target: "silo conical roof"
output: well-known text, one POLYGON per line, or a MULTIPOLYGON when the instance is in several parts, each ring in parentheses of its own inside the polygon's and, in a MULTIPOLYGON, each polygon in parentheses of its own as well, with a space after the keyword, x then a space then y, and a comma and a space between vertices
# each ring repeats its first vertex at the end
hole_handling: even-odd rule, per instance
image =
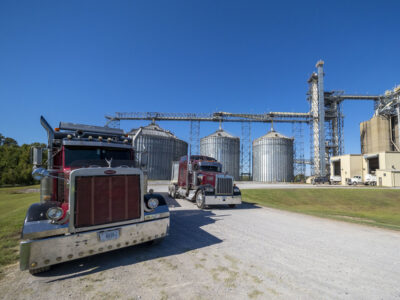
POLYGON ((223 137, 239 139, 240 138, 233 135, 222 129, 218 129, 218 130, 211 134, 202 138, 203 139, 214 137, 223 137))
POLYGON ((268 138, 269 139, 275 139, 273 138, 280 139, 289 139, 293 140, 295 138, 291 137, 288 137, 272 129, 269 132, 263 136, 260 137, 254 140, 254 142, 258 141, 262 139, 268 138))
POLYGON ((168 130, 161 128, 158 124, 152 123, 151 124, 139 128, 135 128, 131 130, 128 134, 130 135, 134 135, 140 128, 142 128, 142 133, 140 134, 149 135, 155 135, 168 138, 177 138, 173 133, 168 130))

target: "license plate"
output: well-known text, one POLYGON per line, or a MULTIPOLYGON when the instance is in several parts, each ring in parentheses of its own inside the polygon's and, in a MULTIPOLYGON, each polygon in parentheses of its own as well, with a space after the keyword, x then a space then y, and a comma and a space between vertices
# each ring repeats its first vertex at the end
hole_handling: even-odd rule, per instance
POLYGON ((99 239, 101 241, 107 241, 111 240, 118 239, 120 234, 120 230, 119 229, 115 230, 103 231, 98 233, 99 239))

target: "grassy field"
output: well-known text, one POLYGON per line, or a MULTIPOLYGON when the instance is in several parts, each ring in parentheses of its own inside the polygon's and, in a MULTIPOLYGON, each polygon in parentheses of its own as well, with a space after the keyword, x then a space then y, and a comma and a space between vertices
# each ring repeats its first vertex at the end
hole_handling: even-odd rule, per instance
POLYGON ((24 190, 29 189, 36 189, 40 186, 31 186, 27 187, 0 188, 0 274, 1 272, 1 267, 14 262, 18 259, 18 244, 23 223, 27 209, 33 202, 39 202, 39 193, 25 193, 24 190))
POLYGON ((317 189, 270 189, 242 190, 242 196, 244 201, 251 203, 256 203, 264 206, 302 213, 323 217, 370 225, 398 230, 400 230, 400 190, 376 189, 370 189, 366 190, 358 189, 317 189))

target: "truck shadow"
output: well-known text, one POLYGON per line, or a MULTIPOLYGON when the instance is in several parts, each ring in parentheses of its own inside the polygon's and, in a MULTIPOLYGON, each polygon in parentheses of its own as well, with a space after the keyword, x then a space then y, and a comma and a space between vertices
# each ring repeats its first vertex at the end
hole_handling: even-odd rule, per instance
MULTIPOLYGON (((213 205, 206 208, 205 210, 218 209, 232 210, 233 209, 258 209, 262 207, 252 203, 242 201, 241 205, 236 205, 235 208, 231 208, 227 205, 213 205)), ((158 193, 161 194, 164 198, 168 206, 173 208, 178 207, 182 207, 182 205, 175 199, 171 197, 166 193, 158 193)), ((185 201, 192 204, 194 208, 198 209, 197 208, 195 203, 185 199, 180 199, 180 201, 185 201)))
POLYGON ((51 279, 47 283, 66 280, 93 274, 117 267, 130 265, 159 258, 166 257, 183 253, 215 244, 221 243, 222 240, 214 236, 200 227, 217 222, 219 217, 210 211, 194 209, 195 210, 179 210, 171 211, 171 219, 170 234, 159 244, 153 246, 145 244, 129 247, 88 257, 73 261, 55 265, 47 272, 37 274, 36 276, 51 279))

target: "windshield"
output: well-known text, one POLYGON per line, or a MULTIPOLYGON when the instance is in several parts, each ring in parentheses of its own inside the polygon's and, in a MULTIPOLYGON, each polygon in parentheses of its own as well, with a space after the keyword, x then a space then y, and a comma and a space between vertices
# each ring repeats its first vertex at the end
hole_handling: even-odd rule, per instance
POLYGON ((215 172, 219 172, 221 171, 219 166, 202 166, 201 165, 200 170, 205 171, 215 172))
POLYGON ((129 149, 120 149, 88 147, 65 147, 65 166, 76 167, 84 167, 95 166, 108 167, 106 160, 112 160, 111 166, 113 167, 125 165, 127 166, 134 167, 134 162, 131 158, 131 153, 129 149))

